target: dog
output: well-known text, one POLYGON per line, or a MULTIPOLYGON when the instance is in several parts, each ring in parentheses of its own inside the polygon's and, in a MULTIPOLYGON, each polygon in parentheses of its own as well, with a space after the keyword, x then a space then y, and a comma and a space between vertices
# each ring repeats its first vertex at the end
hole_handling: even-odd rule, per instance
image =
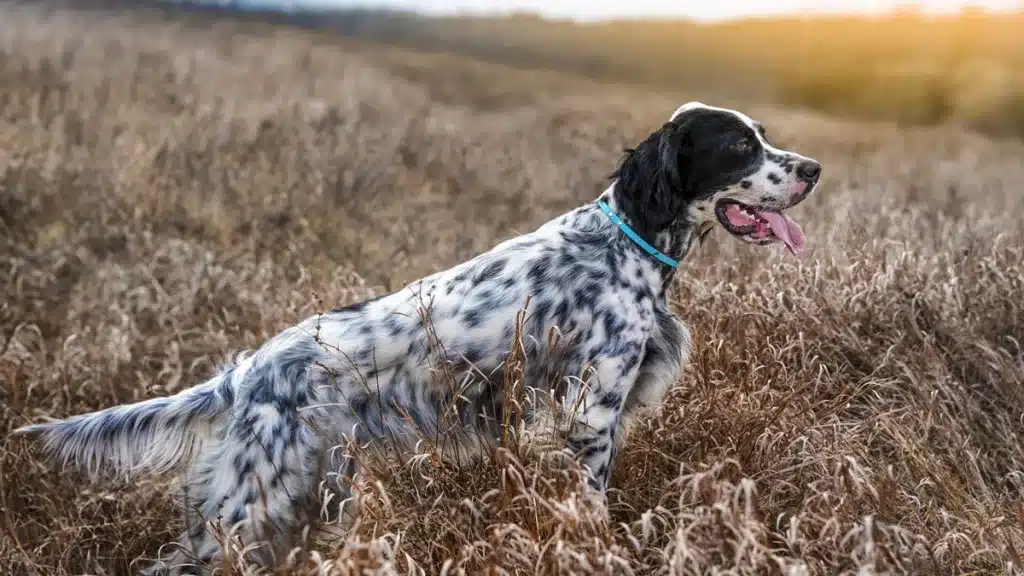
POLYGON ((500 434, 510 343, 518 336, 523 343, 522 381, 555 389, 562 406, 575 406, 565 440, 566 450, 583 465, 587 489, 601 496, 608 487, 626 419, 640 408, 657 405, 680 377, 690 353, 691 333, 669 309, 666 295, 682 258, 718 224, 741 241, 757 245, 780 243, 796 255, 805 248, 802 228, 784 211, 802 202, 817 186, 822 168, 816 160, 770 145, 762 125, 738 111, 691 102, 678 108, 667 122, 624 155, 598 198, 453 268, 430 275, 388 295, 311 317, 275 336, 253 352, 237 356, 208 381, 177 394, 18 429, 18 433, 38 439, 44 452, 61 464, 78 466, 92 475, 188 472, 187 490, 198 517, 186 515, 187 527, 178 550, 163 566, 201 566, 216 560, 222 549, 211 526, 235 530, 246 541, 272 541, 253 557, 269 565, 285 556, 318 498, 318 487, 329 470, 337 479, 351 476, 355 462, 331 449, 347 440, 367 444, 383 438, 438 433, 443 419, 441 407, 459 397, 458 416, 500 434), (437 384, 437 365, 456 376, 475 375, 475 383, 454 390, 437 384), (557 353, 546 343, 555 329, 565 344, 557 353), (264 518, 252 517, 258 505, 264 518))

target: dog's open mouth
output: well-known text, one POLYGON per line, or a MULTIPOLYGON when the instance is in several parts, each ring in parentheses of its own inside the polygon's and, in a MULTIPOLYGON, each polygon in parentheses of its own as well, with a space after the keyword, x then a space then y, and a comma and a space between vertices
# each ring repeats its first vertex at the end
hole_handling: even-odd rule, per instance
POLYGON ((798 223, 782 211, 761 210, 735 201, 727 200, 718 203, 715 208, 716 214, 725 229, 732 234, 754 244, 769 244, 778 240, 782 241, 792 254, 797 255, 804 251, 805 237, 798 223))

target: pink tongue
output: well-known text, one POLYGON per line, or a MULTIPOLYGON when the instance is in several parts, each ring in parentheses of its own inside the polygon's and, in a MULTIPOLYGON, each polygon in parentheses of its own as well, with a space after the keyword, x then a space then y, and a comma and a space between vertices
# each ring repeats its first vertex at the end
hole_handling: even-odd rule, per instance
POLYGON ((766 211, 762 212, 757 212, 759 216, 768 222, 775 236, 783 242, 793 255, 798 255, 803 251, 805 244, 805 237, 798 223, 783 212, 777 212, 766 211))

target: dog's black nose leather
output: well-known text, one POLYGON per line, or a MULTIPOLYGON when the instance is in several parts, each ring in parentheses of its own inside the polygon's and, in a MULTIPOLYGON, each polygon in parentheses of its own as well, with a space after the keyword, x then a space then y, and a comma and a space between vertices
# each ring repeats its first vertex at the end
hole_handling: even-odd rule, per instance
POLYGON ((801 179, 807 182, 813 182, 817 180, 821 172, 821 166, 819 163, 812 160, 806 160, 797 167, 797 176, 801 179))

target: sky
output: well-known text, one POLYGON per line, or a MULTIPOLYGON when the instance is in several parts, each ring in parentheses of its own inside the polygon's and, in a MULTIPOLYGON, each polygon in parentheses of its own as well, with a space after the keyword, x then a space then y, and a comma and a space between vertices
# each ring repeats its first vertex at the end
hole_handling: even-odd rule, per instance
POLYGON ((862 0, 615 0, 347 0, 283 0, 287 4, 339 7, 383 7, 410 10, 433 15, 461 13, 484 14, 498 14, 519 11, 532 12, 551 18, 565 18, 588 21, 616 18, 649 17, 685 18, 702 21, 718 21, 744 17, 754 17, 808 13, 878 13, 915 3, 925 12, 954 12, 964 6, 980 7, 993 10, 1017 10, 1024 6, 1024 0, 862 0))

